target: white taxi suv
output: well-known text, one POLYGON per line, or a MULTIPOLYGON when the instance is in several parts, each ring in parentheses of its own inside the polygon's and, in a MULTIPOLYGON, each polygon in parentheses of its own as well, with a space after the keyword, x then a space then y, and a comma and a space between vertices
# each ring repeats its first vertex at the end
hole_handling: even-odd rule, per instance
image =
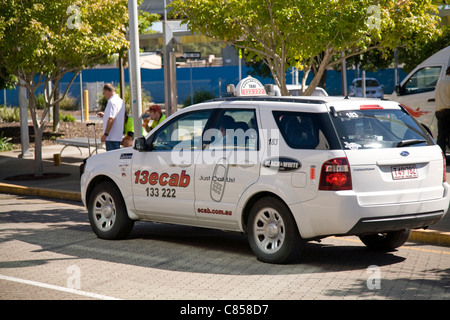
POLYGON ((222 229, 245 233, 253 252, 260 261, 272 263, 286 263, 298 258, 306 242, 330 236, 357 235, 366 246, 379 250, 392 250, 406 243, 412 229, 425 228, 441 220, 449 206, 449 186, 446 181, 446 169, 443 153, 430 136, 397 102, 338 97, 273 97, 248 89, 250 95, 218 99, 185 108, 170 116, 145 137, 136 138, 132 147, 107 152, 89 157, 82 167, 81 185, 82 201, 87 208, 91 227, 97 236, 104 239, 119 239, 128 236, 136 220, 222 229))

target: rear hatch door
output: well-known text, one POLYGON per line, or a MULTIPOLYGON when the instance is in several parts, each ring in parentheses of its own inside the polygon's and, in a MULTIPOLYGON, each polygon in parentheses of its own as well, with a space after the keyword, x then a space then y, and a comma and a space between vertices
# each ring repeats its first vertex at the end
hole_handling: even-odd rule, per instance
POLYGON ((441 151, 421 125, 416 122, 409 114, 400 108, 383 108, 377 105, 362 107, 358 110, 345 110, 334 113, 333 122, 347 156, 351 170, 353 190, 357 195, 359 204, 363 206, 431 200, 441 198, 444 193, 443 181, 444 169, 444 163, 441 151))

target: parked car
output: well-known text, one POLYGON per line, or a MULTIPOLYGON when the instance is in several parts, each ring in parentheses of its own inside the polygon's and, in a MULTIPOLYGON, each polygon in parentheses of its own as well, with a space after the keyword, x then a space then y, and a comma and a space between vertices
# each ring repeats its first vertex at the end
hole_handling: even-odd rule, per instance
POLYGON ((251 249, 259 260, 271 263, 285 263, 298 258, 306 242, 332 236, 357 235, 366 246, 380 250, 391 250, 405 244, 412 229, 427 227, 441 220, 448 208, 450 196, 443 153, 423 128, 396 102, 382 100, 336 97, 275 97, 265 95, 265 90, 249 78, 244 85, 237 85, 237 96, 218 99, 185 108, 173 114, 144 137, 136 138, 132 147, 102 153, 88 158, 81 169, 81 193, 94 234, 103 239, 118 239, 126 237, 138 220, 195 226, 240 232, 247 235, 251 249))
MULTIPOLYGON (((379 82, 374 78, 366 78, 366 97, 369 98, 383 98, 384 94, 383 86, 379 84, 379 82)), ((350 86, 349 95, 352 96, 359 97, 363 97, 362 84, 362 78, 356 78, 352 81, 352 85, 350 86)))

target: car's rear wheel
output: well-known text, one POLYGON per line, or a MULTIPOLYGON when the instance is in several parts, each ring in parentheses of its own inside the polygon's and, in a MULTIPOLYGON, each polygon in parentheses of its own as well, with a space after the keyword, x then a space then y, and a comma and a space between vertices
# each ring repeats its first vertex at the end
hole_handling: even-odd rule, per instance
POLYGON ((301 238, 298 231, 297 226, 289 210, 284 203, 275 198, 269 197, 259 200, 255 203, 250 212, 248 220, 248 238, 251 249, 260 261, 272 263, 286 263, 299 256, 306 243, 301 238))
POLYGON ((96 235, 100 238, 105 239, 121 239, 127 236, 131 231, 134 225, 134 220, 129 219, 124 201, 117 187, 112 182, 106 181, 96 186, 93 190, 88 202, 88 214, 91 227, 96 235))
POLYGON ((411 229, 405 229, 401 230, 382 233, 378 233, 360 236, 359 237, 362 242, 368 247, 372 249, 379 250, 388 251, 393 250, 403 245, 408 239, 411 233, 411 229))

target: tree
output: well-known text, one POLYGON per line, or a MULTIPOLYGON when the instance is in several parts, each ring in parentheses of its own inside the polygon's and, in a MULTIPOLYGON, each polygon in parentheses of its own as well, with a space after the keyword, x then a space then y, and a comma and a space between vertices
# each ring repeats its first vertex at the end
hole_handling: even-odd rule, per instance
POLYGON ((442 35, 431 41, 425 45, 420 45, 415 47, 414 49, 410 48, 401 48, 398 55, 400 64, 401 63, 405 65, 402 68, 404 72, 408 73, 413 70, 416 66, 432 55, 450 45, 450 26, 446 25, 441 27, 442 29, 442 35))
POLYGON ((12 89, 17 81, 17 79, 11 75, 7 73, 5 68, 2 66, 0 66, 1 70, 0 69, 0 74, 4 74, 4 77, 0 77, 0 90, 5 89, 12 89))
POLYGON ((286 86, 285 73, 289 67, 294 66, 304 70, 303 85, 311 69, 315 75, 304 94, 311 94, 319 82, 325 70, 339 63, 344 59, 377 48, 381 50, 401 46, 409 46, 417 42, 424 42, 434 37, 437 32, 438 18, 435 14, 438 8, 429 0, 381 0, 377 1, 369 0, 221 0, 214 1, 201 0, 175 0, 170 4, 192 31, 197 31, 253 53, 265 62, 270 69, 275 82, 280 88, 283 95, 289 95, 286 86))
POLYGON ((30 111, 35 133, 35 176, 43 176, 42 155, 42 136, 49 108, 63 99, 70 86, 81 70, 102 63, 108 62, 112 56, 128 43, 125 37, 124 25, 128 22, 128 13, 127 0, 98 0, 94 2, 87 0, 61 0, 57 1, 49 0, 0 0, 0 51, 1 71, 21 79, 28 92, 30 111), (57 84, 62 77, 69 73, 74 73, 66 89, 58 99, 53 99, 58 86, 54 85, 50 91, 48 85, 50 81, 57 84), (35 91, 44 85, 45 107, 40 117, 37 113, 35 91))

